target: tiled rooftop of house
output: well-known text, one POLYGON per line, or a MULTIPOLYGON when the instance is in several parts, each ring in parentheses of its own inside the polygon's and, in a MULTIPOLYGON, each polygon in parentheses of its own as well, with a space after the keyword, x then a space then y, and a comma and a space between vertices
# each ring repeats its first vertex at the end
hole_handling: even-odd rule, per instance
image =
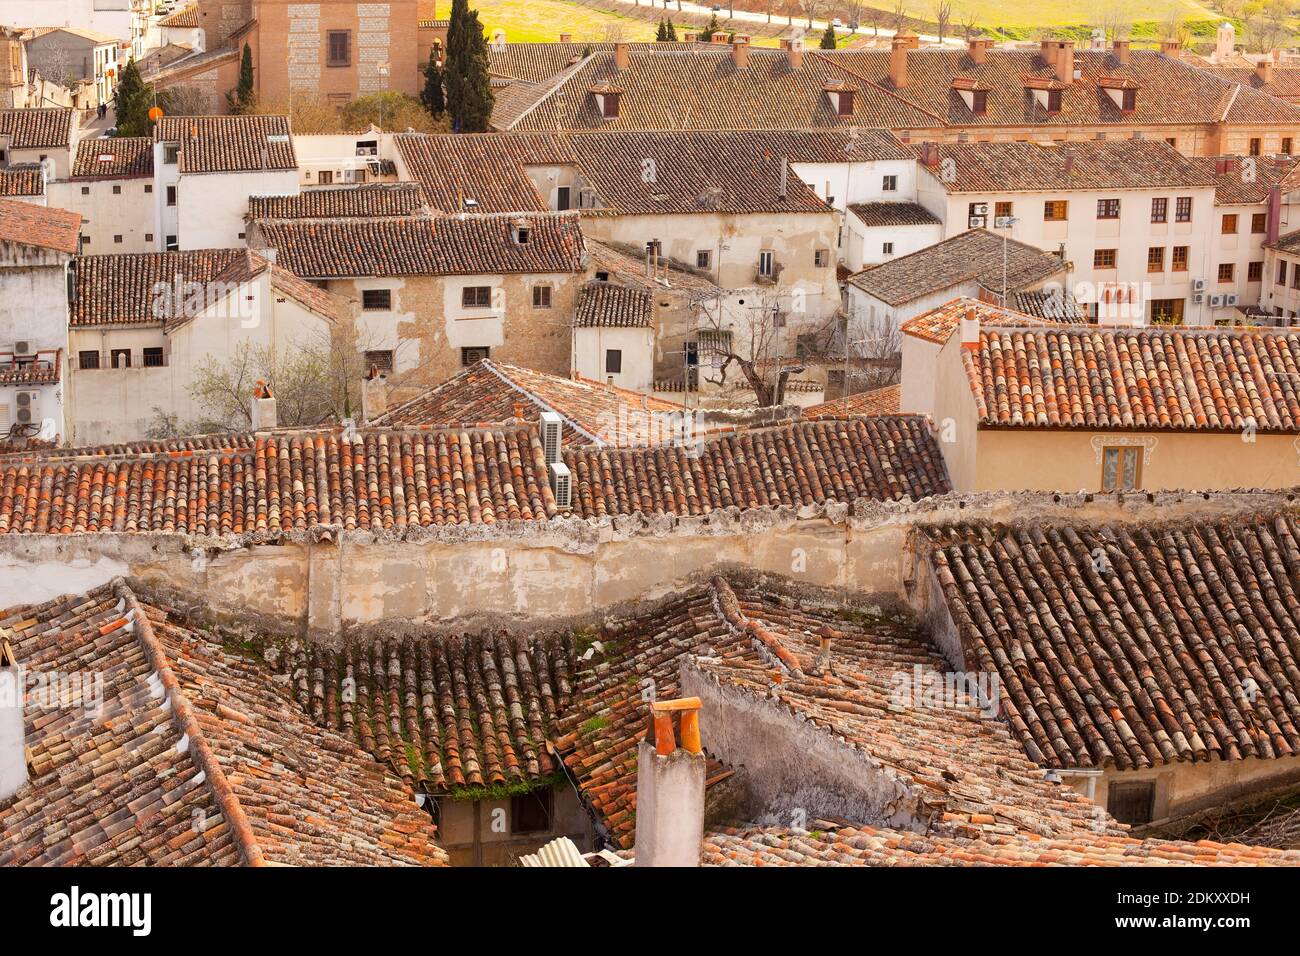
POLYGON ((81 222, 80 214, 62 209, 42 206, 14 199, 0 199, 0 241, 4 241, 46 249, 71 255, 78 251, 81 222))
POLYGON ((17 164, 0 170, 0 197, 10 198, 40 196, 45 194, 45 179, 44 172, 39 164, 17 164))
POLYGON ((1267 203, 1272 187, 1281 186, 1284 193, 1296 188, 1297 165, 1300 161, 1292 157, 1198 157, 1190 160, 1215 176, 1215 205, 1249 204, 1256 205, 1267 203))
POLYGON ((199 27, 198 16, 198 4, 191 4, 161 19, 158 26, 168 28, 195 28, 199 27))
POLYGON ((148 137, 118 137, 114 138, 94 138, 83 140, 78 146, 72 168, 72 178, 79 180, 152 177, 154 171, 153 154, 153 141, 148 137))
POLYGON ((119 581, 86 594, 0 612, 0 635, 27 673, 26 738, 30 753, 30 780, 0 804, 0 865, 442 865, 447 858, 435 842, 435 828, 399 779, 342 736, 317 729, 247 658, 227 651, 209 635, 179 626, 164 608, 142 602, 119 581), (82 698, 45 699, 33 680, 81 677, 82 698))
POLYGON ((8 136, 10 149, 68 148, 71 144, 74 119, 74 111, 70 109, 56 108, 0 109, 0 136, 8 136))
POLYGON ((253 231, 259 245, 277 249, 277 262, 300 277, 318 279, 379 276, 547 273, 572 273, 582 271, 583 240, 577 213, 531 213, 524 217, 509 215, 307 220, 256 220, 253 231), (527 225, 527 242, 516 240, 516 225, 527 225))
POLYGON ((568 379, 487 359, 481 361, 427 391, 387 411, 373 424, 387 426, 412 426, 501 422, 514 421, 517 410, 521 410, 525 421, 536 422, 543 412, 552 411, 561 415, 566 421, 562 440, 567 444, 650 444, 653 437, 653 415, 670 415, 683 412, 682 406, 637 392, 583 379, 568 379))
POLYGON ((848 278, 853 286, 890 305, 897 306, 972 282, 996 294, 1001 294, 1005 280, 1007 291, 1014 291, 1041 284, 1066 270, 1062 259, 1057 255, 983 229, 971 229, 923 249, 864 269, 848 278))
POLYGON ((982 323, 1004 328, 1022 326, 1034 327, 1051 324, 1033 315, 1019 313, 967 297, 958 297, 938 307, 904 322, 901 327, 902 333, 940 345, 946 344, 959 327, 962 319, 976 317, 982 323))
POLYGON ((292 170, 298 167, 291 136, 290 122, 287 116, 265 115, 224 115, 220 116, 164 116, 154 126, 154 141, 179 145, 178 170, 183 174, 292 170))
POLYGON ((575 313, 574 324, 576 328, 649 328, 653 326, 654 302, 652 291, 644 288, 622 286, 594 280, 584 284, 580 291, 575 313))
POLYGON ((1266 81, 1261 77, 1255 65, 1247 63, 1241 65, 1225 65, 1203 64, 1202 68, 1223 79, 1278 98, 1294 103, 1300 100, 1300 70, 1294 66, 1274 65, 1271 71, 1271 78, 1266 81))
POLYGON ((901 385, 895 384, 850 395, 845 398, 836 399, 806 408, 803 413, 806 419, 815 419, 826 417, 898 415, 900 410, 901 385))
POLYGON ((342 218, 395 217, 411 216, 422 212, 422 199, 419 185, 415 183, 378 183, 352 186, 307 189, 294 196, 249 196, 249 219, 319 219, 342 218))
POLYGON ((930 558, 968 667, 1000 674, 1007 722, 1032 758, 1044 766, 1144 768, 1178 762, 1288 757, 1300 753, 1300 710, 1295 627, 1300 611, 1291 571, 1300 563, 1300 528, 1294 515, 1280 513, 1202 523, 1003 528, 976 524, 933 531, 930 558))
POLYGON ((1156 327, 1141 329, 1051 326, 1019 329, 981 328, 978 349, 963 349, 962 359, 982 425, 1064 428, 1225 431, 1240 431, 1249 426, 1261 432, 1300 432, 1300 334, 1283 330, 1156 327))
MULTIPOLYGON (((930 168, 943 189, 951 193, 1127 189, 1190 188, 1216 185, 1214 169, 1185 156, 1164 141, 1126 139, 1045 144, 1028 142, 949 143, 930 144, 934 163, 930 168)), ((923 160, 926 147, 917 147, 923 160)))
POLYGON ((941 220, 919 203, 911 202, 871 202, 851 204, 848 208, 866 227, 906 226, 940 224, 941 220))
POLYGON ((42 384, 54 384, 60 382, 63 350, 59 349, 48 353, 49 357, 41 356, 36 360, 25 364, 9 363, 0 366, 0 384, 7 385, 42 384))

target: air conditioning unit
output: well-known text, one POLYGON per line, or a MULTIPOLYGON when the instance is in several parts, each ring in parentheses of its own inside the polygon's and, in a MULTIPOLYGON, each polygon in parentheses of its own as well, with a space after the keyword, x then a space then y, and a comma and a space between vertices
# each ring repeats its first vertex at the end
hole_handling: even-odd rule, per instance
POLYGON ((968 228, 985 228, 987 221, 987 217, 983 216, 971 215, 968 220, 968 228))
POLYGON ((29 341, 17 341, 14 346, 14 353, 15 357, 34 355, 34 352, 31 348, 29 341))
POLYGON ((1239 301, 1239 294, 1234 293, 1230 293, 1224 295, 1224 305, 1230 307, 1234 307, 1238 305, 1239 301))
POLYGON ((1204 293, 1199 292, 1192 294, 1192 300, 1194 304, 1202 304, 1205 298, 1204 293))
POLYGON ((1192 280, 1192 287, 1193 291, 1203 291, 1207 288, 1207 283, 1205 279, 1198 278, 1192 280))
POLYGON ((39 392, 31 392, 19 391, 16 396, 16 423, 27 425, 38 420, 39 400, 39 392))
POLYGON ((1212 294, 1210 297, 1210 304, 1211 308, 1222 308, 1224 305, 1226 296, 1222 294, 1212 294))
POLYGON ((378 152, 377 146, 358 146, 356 150, 356 156, 376 156, 378 152))
POLYGON ((548 411, 541 414, 541 436, 544 452, 544 460, 549 466, 560 462, 561 439, 564 420, 558 413, 548 411))
POLYGON ((550 481, 551 487, 558 510, 569 510, 572 506, 572 492, 571 475, 567 465, 561 462, 554 462, 549 465, 550 481))
POLYGON ((972 215, 977 216, 987 216, 988 214, 989 208, 987 203, 982 203, 972 205, 972 215))

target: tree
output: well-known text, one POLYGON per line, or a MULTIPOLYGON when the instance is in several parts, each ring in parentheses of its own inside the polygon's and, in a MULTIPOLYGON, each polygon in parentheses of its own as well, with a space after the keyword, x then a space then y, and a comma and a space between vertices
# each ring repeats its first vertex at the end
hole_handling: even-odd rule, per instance
POLYGON ((1128 9, 1128 0, 1102 0, 1093 8, 1092 25, 1103 32, 1104 36, 1109 40, 1126 39, 1131 32, 1132 22, 1128 9))
POLYGON ((114 93, 114 107, 116 115, 116 136, 144 136, 148 134, 150 122, 148 112, 153 102, 153 93, 143 82, 134 58, 130 58, 114 93))
POLYGON ((893 28, 896 33, 902 31, 906 23, 906 0, 895 0, 893 8, 893 28))
POLYGON ((866 7, 865 15, 867 20, 873 28, 873 35, 879 37, 881 24, 885 16, 885 12, 873 6, 866 7))
POLYGON ((447 52, 445 66, 446 108, 451 117, 453 130, 460 132, 480 132, 487 130, 494 102, 494 96, 490 87, 487 46, 477 12, 469 10, 467 0, 453 0, 447 37, 447 52))
POLYGON ((668 39, 666 23, 665 19, 661 17, 658 23, 655 40, 657 42, 667 42, 668 39))
POLYGON ((234 114, 245 114, 255 112, 256 98, 252 54, 249 44, 245 43, 242 54, 239 79, 235 89, 227 92, 227 100, 230 112, 234 114))
POLYGON ((170 116, 188 116, 209 114, 216 110, 217 104, 213 94, 199 87, 191 85, 175 85, 156 91, 158 105, 170 116))
POLYGON ((449 126, 448 118, 434 119, 419 99, 406 94, 389 91, 359 97, 340 109, 331 104, 321 94, 301 93, 286 99, 271 100, 259 99, 253 112, 265 115, 288 115, 294 132, 302 134, 331 134, 366 128, 372 124, 382 129, 397 131, 412 129, 418 132, 431 133, 448 132, 449 126))
POLYGON ((978 35, 978 24, 982 14, 978 5, 974 3, 967 3, 960 6, 958 12, 958 22, 962 29, 964 38, 969 40, 978 35))
POLYGON ((445 112, 446 106, 443 72, 437 60, 436 51, 431 49, 428 63, 424 69, 425 81, 420 98, 422 105, 433 118, 440 120, 445 112))
POLYGON ((678 42, 678 37, 672 20, 670 17, 667 21, 667 40, 671 42, 678 42))
POLYGON ((699 37, 701 42, 709 42, 712 38, 714 34, 721 31, 721 26, 716 13, 712 13, 708 24, 701 33, 699 37))
POLYGON ((946 34, 952 15, 952 0, 936 0, 934 7, 934 12, 937 25, 937 36, 939 41, 942 42, 946 34))
POLYGON ((837 46, 837 40, 833 24, 828 24, 821 38, 820 43, 820 49, 834 50, 837 46))

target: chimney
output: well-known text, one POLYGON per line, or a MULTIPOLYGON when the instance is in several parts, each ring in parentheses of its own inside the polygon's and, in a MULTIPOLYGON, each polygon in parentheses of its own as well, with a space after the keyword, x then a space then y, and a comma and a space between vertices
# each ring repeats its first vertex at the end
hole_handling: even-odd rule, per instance
POLYGON ((523 422, 525 414, 525 403, 521 401, 517 401, 513 403, 513 419, 523 422))
POLYGON ((1281 188, 1278 184, 1269 189, 1266 229, 1266 242, 1270 244, 1276 242, 1280 233, 1279 225, 1281 209, 1281 188))
POLYGON ((572 33, 561 33, 560 35, 559 42, 564 43, 568 43, 572 42, 572 33))
POLYGON ((387 410, 387 391, 386 378, 376 369, 372 368, 362 383, 361 395, 362 409, 362 421, 367 424, 382 416, 387 410))
POLYGON ((980 321, 975 306, 969 306, 960 322, 961 344, 963 349, 978 350, 980 342, 980 321))
POLYGON ((737 39, 732 45, 732 54, 734 65, 737 70, 742 70, 747 68, 748 62, 748 52, 749 46, 747 41, 737 39))
POLYGON ((615 67, 621 72, 628 69, 630 61, 630 45, 626 42, 619 42, 615 44, 615 67))
POLYGON ((271 430, 277 428, 277 420, 276 401, 271 390, 264 380, 259 380, 254 390, 250 409, 251 425, 253 431, 258 432, 271 430))
POLYGON ((833 640, 836 632, 827 625, 822 625, 817 632, 819 640, 819 650, 816 665, 817 675, 824 676, 831 671, 831 656, 833 640))
POLYGON ((697 40, 698 34, 695 32, 684 32, 683 37, 683 42, 694 42, 697 40))
POLYGON ((0 638, 0 801, 3 801, 23 787, 28 779, 24 713, 24 698, 25 690, 22 671, 18 666, 9 642, 0 638))
POLYGON ((783 200, 787 197, 788 185, 788 157, 782 156, 778 165, 778 197, 783 200))
POLYGON ((1272 59, 1265 57, 1257 62, 1255 70, 1257 76, 1262 84, 1269 84, 1273 82, 1274 76, 1274 63, 1272 59))
POLYGON ((1114 40, 1112 46, 1112 52, 1120 64, 1125 65, 1129 64, 1130 46, 1130 41, 1126 40, 1114 40))
POLYGON ((940 163, 939 151, 937 143, 932 141, 926 141, 922 143, 920 154, 920 161, 928 168, 936 168, 940 163))
POLYGON ((786 46, 786 52, 789 67, 791 71, 798 71, 801 67, 803 55, 803 40, 799 38, 790 40, 786 46))
POLYGON ((907 86, 907 68, 908 44, 905 37, 896 34, 891 43, 889 66, 889 78, 895 88, 902 88, 907 86))
POLYGON ((1064 171, 1068 176, 1073 170, 1075 157, 1074 152, 1071 150, 1064 153, 1064 171))
POLYGON ((635 867, 698 867, 703 833, 706 760, 702 752, 699 725, 700 698, 691 698, 655 701, 651 705, 649 731, 638 747, 635 840, 635 867), (673 713, 680 713, 681 743, 678 747, 673 725, 673 713))
POLYGON ((1217 27, 1215 49, 1213 61, 1220 64, 1225 62, 1233 56, 1235 43, 1235 28, 1230 22, 1224 21, 1217 27))
POLYGON ((1054 73, 1061 82, 1067 85, 1072 84, 1074 77, 1074 53, 1075 45, 1073 40, 1053 41, 1055 52, 1055 59, 1053 63, 1054 73))
POLYGON ((991 39, 982 37, 974 37, 968 40, 968 53, 972 61, 978 65, 985 63, 987 52, 992 43, 991 39))
POLYGON ((1161 41, 1160 52, 1164 55, 1173 58, 1178 58, 1180 54, 1180 42, 1174 39, 1169 39, 1161 41))

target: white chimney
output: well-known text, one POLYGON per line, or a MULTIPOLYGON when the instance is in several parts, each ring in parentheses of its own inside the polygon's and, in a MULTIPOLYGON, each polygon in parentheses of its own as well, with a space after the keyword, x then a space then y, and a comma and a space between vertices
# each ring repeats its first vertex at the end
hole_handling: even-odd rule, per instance
POLYGON ((21 672, 8 642, 0 639, 0 801, 5 800, 26 784, 28 778, 23 704, 24 690, 21 672))
POLYGON ((700 698, 692 697, 675 700, 654 701, 651 705, 650 733, 638 745, 637 784, 634 865, 638 867, 699 867, 704 821, 706 760, 702 752, 699 725, 700 698), (675 712, 681 715, 681 747, 677 745, 672 719, 675 712))
POLYGON ((277 418, 276 401, 269 386, 263 380, 259 380, 254 390, 250 409, 251 427, 254 432, 268 431, 277 428, 277 418))
POLYGON ((1227 62, 1233 56, 1235 43, 1235 28, 1230 22, 1224 21, 1219 26, 1216 32, 1216 41, 1213 62, 1220 64, 1227 62))
POLYGON ((968 307, 960 323, 961 343, 963 348, 970 349, 978 349, 980 344, 980 322, 977 310, 973 307, 968 307))
POLYGON ((368 424, 383 415, 387 410, 387 389, 386 378, 375 370, 362 381, 361 397, 363 422, 368 424))

